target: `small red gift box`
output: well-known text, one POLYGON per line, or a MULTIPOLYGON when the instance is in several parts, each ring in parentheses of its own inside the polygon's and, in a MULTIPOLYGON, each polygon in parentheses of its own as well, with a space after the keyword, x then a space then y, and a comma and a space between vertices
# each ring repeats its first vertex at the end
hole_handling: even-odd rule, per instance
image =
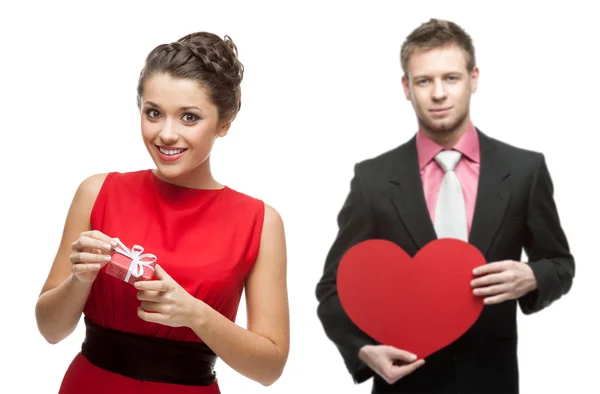
POLYGON ((142 254, 144 248, 138 245, 134 245, 130 251, 118 238, 114 240, 119 244, 112 255, 111 261, 107 264, 106 273, 131 284, 141 280, 149 280, 153 278, 154 274, 154 268, 157 257, 151 253, 142 254))

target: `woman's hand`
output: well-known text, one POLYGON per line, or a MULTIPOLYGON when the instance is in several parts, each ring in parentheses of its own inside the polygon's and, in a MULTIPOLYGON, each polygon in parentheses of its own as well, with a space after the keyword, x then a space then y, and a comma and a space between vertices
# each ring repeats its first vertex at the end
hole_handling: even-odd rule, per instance
POLYGON ((171 277, 164 270, 160 265, 156 264, 155 269, 155 278, 158 280, 142 281, 135 282, 135 287, 140 290, 137 295, 137 298, 142 301, 138 311, 138 316, 143 320, 173 327, 190 327, 193 321, 199 314, 201 306, 205 304, 191 295, 184 289, 171 277))
POLYGON ((111 260, 111 254, 114 248, 118 244, 111 238, 99 231, 94 230, 81 233, 79 238, 72 244, 72 252, 70 256, 71 266, 71 271, 75 279, 82 283, 92 283, 97 276, 100 269, 111 260))

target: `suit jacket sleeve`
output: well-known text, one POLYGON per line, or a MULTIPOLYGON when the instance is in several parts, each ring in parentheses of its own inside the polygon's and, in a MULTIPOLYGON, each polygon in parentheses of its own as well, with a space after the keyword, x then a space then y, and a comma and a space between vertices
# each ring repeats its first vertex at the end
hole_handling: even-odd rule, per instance
POLYGON ((342 257, 347 250, 359 242, 377 237, 372 215, 362 192, 358 164, 354 169, 354 176, 351 182, 350 191, 338 215, 338 221, 339 231, 329 252, 326 259, 322 276, 316 287, 316 295, 318 303, 317 313, 327 336, 337 347, 348 370, 356 383, 361 383, 373 376, 373 371, 358 358, 359 348, 369 344, 376 344, 376 342, 356 326, 342 309, 337 291, 336 284, 337 269, 342 257))
POLYGON ((536 290, 527 294, 519 299, 520 309, 526 314, 530 314, 540 311, 567 293, 571 288, 575 270, 575 265, 573 257, 570 252, 568 242, 560 223, 559 217, 553 195, 553 184, 543 155, 541 153, 539 161, 532 183, 527 215, 525 251, 529 259, 529 264, 532 269, 538 285, 536 290))

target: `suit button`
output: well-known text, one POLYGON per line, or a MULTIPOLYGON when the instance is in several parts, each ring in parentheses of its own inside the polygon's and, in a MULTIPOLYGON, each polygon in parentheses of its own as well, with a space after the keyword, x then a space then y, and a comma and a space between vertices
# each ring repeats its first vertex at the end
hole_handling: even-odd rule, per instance
POLYGON ((456 362, 457 360, 457 355, 455 354, 451 356, 453 357, 452 358, 453 362, 456 362))

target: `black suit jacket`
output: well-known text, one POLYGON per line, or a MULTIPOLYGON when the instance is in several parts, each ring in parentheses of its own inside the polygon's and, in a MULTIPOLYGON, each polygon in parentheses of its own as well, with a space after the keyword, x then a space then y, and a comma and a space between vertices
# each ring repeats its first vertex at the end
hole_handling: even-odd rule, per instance
POLYGON ((424 366, 390 386, 357 358, 361 346, 377 343, 353 324, 341 307, 336 288, 337 267, 342 256, 350 247, 361 241, 377 238, 393 241, 413 257, 425 244, 437 238, 427 209, 418 166, 415 136, 404 144, 379 156, 356 164, 349 194, 338 216, 339 232, 327 256, 322 277, 317 285, 318 315, 327 336, 337 347, 354 381, 359 384, 374 376, 372 393, 458 393, 463 394, 518 393, 517 330, 516 318, 517 303, 524 314, 539 312, 568 292, 571 287, 575 269, 567 240, 560 223, 553 196, 553 185, 543 154, 514 147, 489 137, 477 129, 481 154, 480 174, 474 215, 469 241, 483 253, 487 262, 510 259, 519 261, 524 248, 539 288, 517 300, 486 306, 479 318, 467 333, 450 345, 427 358, 424 366))

